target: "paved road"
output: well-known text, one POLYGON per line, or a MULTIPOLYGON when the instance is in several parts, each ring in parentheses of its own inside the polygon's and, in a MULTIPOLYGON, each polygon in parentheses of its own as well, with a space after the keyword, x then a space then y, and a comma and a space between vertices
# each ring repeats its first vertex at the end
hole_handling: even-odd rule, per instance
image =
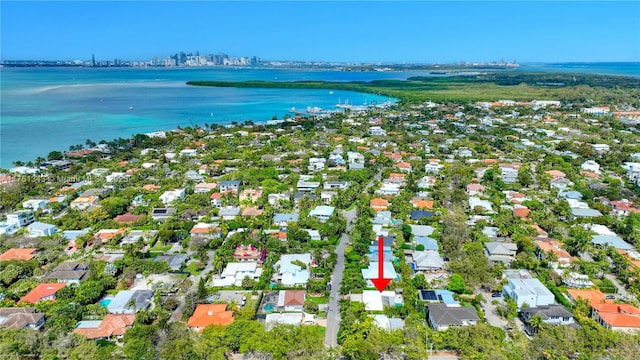
MULTIPOLYGON (((327 347, 337 347, 337 335, 341 320, 340 315, 339 301, 342 295, 339 292, 343 276, 345 265, 344 251, 349 242, 349 234, 357 217, 357 209, 355 206, 352 210, 341 213, 345 218, 347 222, 347 226, 341 237, 336 251, 337 255, 337 259, 331 282, 331 288, 327 314, 327 323, 325 345, 327 347)), ((364 188, 363 193, 366 193, 368 189, 380 180, 381 176, 381 172, 379 170, 372 180, 364 188)))
POLYGON ((349 233, 357 216, 357 209, 355 206, 352 210, 341 213, 345 218, 347 222, 347 226, 341 237, 336 251, 337 255, 337 259, 331 282, 331 286, 330 297, 328 306, 326 336, 325 345, 328 347, 335 347, 338 345, 337 340, 337 335, 341 319, 340 316, 339 300, 341 296, 339 292, 343 276, 345 265, 344 251, 349 242, 349 233))

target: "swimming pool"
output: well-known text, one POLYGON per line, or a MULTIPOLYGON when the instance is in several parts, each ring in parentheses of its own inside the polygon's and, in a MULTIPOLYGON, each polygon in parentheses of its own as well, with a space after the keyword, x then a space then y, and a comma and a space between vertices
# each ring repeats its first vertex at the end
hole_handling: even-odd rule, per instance
POLYGON ((274 308, 274 305, 270 303, 264 306, 264 312, 267 313, 272 313, 274 308))
POLYGON ((99 302, 99 306, 106 307, 111 303, 112 299, 104 299, 99 302))

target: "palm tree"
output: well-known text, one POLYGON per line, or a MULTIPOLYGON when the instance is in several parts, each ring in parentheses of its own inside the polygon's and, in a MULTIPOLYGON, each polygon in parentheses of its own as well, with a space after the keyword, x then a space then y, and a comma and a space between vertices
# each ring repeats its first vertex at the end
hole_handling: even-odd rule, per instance
POLYGON ((539 314, 534 314, 530 319, 528 324, 532 332, 532 333, 536 333, 541 327, 543 323, 543 319, 542 318, 539 314))

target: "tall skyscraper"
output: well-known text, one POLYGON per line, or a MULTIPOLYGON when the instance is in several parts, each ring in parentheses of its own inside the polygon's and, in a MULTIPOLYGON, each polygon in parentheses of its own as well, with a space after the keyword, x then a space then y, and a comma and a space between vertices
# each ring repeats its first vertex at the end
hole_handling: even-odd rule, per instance
POLYGON ((91 66, 94 67, 96 66, 95 57, 95 56, 96 55, 92 54, 91 66))

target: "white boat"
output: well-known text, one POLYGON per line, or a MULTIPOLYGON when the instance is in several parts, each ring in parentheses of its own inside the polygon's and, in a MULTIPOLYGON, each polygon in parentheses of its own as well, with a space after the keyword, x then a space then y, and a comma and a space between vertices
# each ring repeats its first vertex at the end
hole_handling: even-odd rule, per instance
POLYGON ((133 110, 134 108, 135 107, 131 106, 130 105, 129 110, 133 110))

